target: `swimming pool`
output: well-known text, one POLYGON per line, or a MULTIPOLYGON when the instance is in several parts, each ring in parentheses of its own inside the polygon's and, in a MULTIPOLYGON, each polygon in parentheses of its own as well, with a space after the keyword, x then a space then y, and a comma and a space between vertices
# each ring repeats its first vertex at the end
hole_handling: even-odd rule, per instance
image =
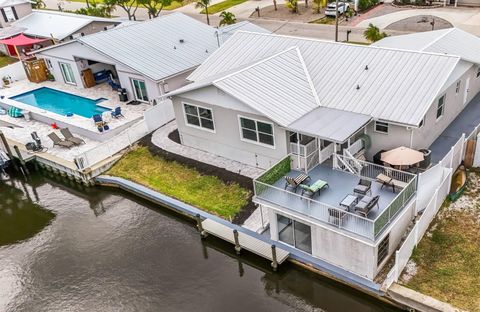
POLYGON ((93 100, 83 97, 68 93, 46 87, 42 87, 37 89, 11 97, 10 99, 14 100, 62 115, 66 115, 69 113, 89 118, 96 114, 100 114, 111 109, 109 109, 96 104, 106 99, 93 100))

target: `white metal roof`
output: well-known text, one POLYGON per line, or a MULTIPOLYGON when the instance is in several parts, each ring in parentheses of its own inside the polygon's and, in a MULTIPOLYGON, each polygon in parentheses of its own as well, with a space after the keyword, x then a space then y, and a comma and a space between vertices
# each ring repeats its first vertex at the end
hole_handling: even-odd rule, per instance
POLYGON ((270 33, 272 32, 268 30, 252 23, 248 21, 243 21, 230 25, 219 27, 218 31, 221 42, 223 43, 231 37, 235 32, 240 31, 256 32, 261 33, 270 33))
POLYGON ((480 38, 457 28, 446 29, 398 36, 387 37, 373 44, 376 45, 374 46, 407 49, 413 50, 440 53, 460 56, 462 59, 473 63, 480 64, 480 38))
MULTIPOLYGON (((312 86, 321 106, 367 115, 377 119, 411 125, 418 125, 459 61, 459 57, 430 53, 337 43, 304 38, 245 32, 238 32, 189 76, 188 80, 199 81, 206 80, 210 76, 217 76, 223 72, 228 72, 271 56, 292 47, 297 47, 312 82, 312 86)), ((263 79, 272 82, 276 81, 275 77, 291 70, 292 62, 279 63, 269 70, 269 76, 263 79)), ((262 96, 261 91, 253 86, 249 91, 243 89, 243 93, 250 92, 252 98, 262 96)), ((280 93, 283 85, 269 83, 270 93, 280 93)), ((295 89, 291 87, 290 92, 296 93, 295 89)))
POLYGON ((370 121, 371 117, 367 115, 360 114, 334 109, 323 107, 319 107, 300 118, 290 125, 288 128, 295 131, 308 135, 314 136, 331 141, 342 143, 358 131, 370 121))
POLYGON ((198 89, 209 85, 213 85, 234 97, 275 122, 285 127, 312 110, 318 106, 318 99, 313 91, 309 77, 297 48, 293 47, 253 64, 243 67, 236 71, 219 77, 215 75, 208 80, 195 82, 168 94, 170 96, 198 89), (289 70, 278 73, 274 70, 286 62, 290 64, 289 70), (253 88, 257 92, 250 92, 253 88), (273 84, 277 88, 272 88, 273 84))
POLYGON ((196 67, 218 48, 216 29, 183 14, 177 12, 154 19, 82 37, 77 40, 133 69, 155 81, 161 80, 196 67))
POLYGON ((115 20, 69 13, 49 11, 39 10, 34 10, 32 13, 12 23, 13 26, 18 27, 26 28, 24 34, 41 37, 48 38, 52 36, 56 39, 61 40, 75 33, 80 29, 95 21, 104 21, 114 23, 121 23, 115 20))
POLYGON ((9 7, 14 6, 20 4, 26 3, 30 3, 30 1, 26 0, 0 0, 0 7, 9 7))
POLYGON ((4 28, 0 28, 0 39, 8 38, 23 33, 26 29, 26 28, 11 26, 4 28))

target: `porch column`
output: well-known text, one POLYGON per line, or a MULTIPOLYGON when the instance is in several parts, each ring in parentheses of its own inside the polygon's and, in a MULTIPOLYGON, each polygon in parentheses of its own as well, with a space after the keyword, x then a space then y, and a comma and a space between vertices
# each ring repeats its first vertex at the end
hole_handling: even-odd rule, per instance
POLYGON ((301 164, 300 160, 301 162, 300 151, 300 139, 299 132, 296 132, 297 142, 297 153, 298 161, 298 165, 301 169, 301 164))
POLYGON ((334 144, 333 159, 333 164, 334 168, 338 168, 338 164, 336 156, 337 156, 337 144, 334 142, 331 143, 334 144))

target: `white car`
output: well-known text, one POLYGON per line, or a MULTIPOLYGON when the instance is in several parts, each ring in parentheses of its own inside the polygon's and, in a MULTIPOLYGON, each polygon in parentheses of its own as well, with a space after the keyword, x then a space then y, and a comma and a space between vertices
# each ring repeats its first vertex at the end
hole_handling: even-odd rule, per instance
MULTIPOLYGON (((328 4, 326 9, 325 11, 325 15, 328 16, 335 17, 336 13, 335 14, 335 9, 336 7, 335 2, 333 2, 328 4)), ((339 2, 338 5, 338 15, 340 15, 344 13, 349 9, 350 5, 349 3, 339 2)))

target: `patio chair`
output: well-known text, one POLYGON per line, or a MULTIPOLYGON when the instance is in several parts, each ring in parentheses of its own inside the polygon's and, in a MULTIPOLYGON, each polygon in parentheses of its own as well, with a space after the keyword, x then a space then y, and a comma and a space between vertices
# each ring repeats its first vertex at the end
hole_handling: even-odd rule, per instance
POLYGON ((103 120, 102 116, 98 114, 92 116, 95 125, 99 131, 99 132, 103 132, 104 128, 105 127, 107 123, 103 120))
POLYGON ((121 107, 117 107, 114 109, 115 110, 111 112, 111 116, 114 118, 124 117, 121 111, 121 107))
POLYGON ((366 218, 371 210, 375 207, 379 208, 379 204, 378 203, 380 195, 379 197, 378 195, 374 197, 365 196, 361 199, 359 201, 356 205, 355 208, 355 212, 356 212, 362 215, 366 218))
POLYGON ((62 128, 64 129, 60 129, 61 134, 65 137, 65 140, 73 143, 76 145, 85 144, 85 142, 83 139, 76 137, 70 132, 69 128, 62 128))
POLYGON ((62 140, 56 133, 52 132, 47 136, 53 141, 53 145, 55 146, 56 145, 63 147, 70 148, 74 146, 75 145, 73 142, 62 140))
POLYGON ((322 180, 316 180, 311 186, 302 184, 299 186, 303 189, 301 195, 308 198, 313 198, 313 197, 317 191, 320 196, 320 191, 324 188, 328 188, 329 186, 327 182, 322 180))
POLYGON ((329 217, 328 218, 328 222, 331 223, 333 222, 330 222, 331 218, 333 218, 334 222, 332 223, 338 226, 341 226, 343 222, 344 217, 346 216, 346 212, 339 210, 331 208, 328 208, 329 217))
POLYGON ((299 185, 300 185, 305 181, 310 178, 308 175, 304 174, 299 174, 294 178, 289 176, 285 176, 285 180, 286 180, 284 189, 285 189, 286 191, 287 187, 291 188, 295 193, 297 189, 299 185))
POLYGON ((358 194, 364 195, 368 195, 366 194, 369 193, 371 194, 371 188, 372 182, 369 180, 364 179, 360 179, 358 183, 355 187, 353 191, 358 194))

